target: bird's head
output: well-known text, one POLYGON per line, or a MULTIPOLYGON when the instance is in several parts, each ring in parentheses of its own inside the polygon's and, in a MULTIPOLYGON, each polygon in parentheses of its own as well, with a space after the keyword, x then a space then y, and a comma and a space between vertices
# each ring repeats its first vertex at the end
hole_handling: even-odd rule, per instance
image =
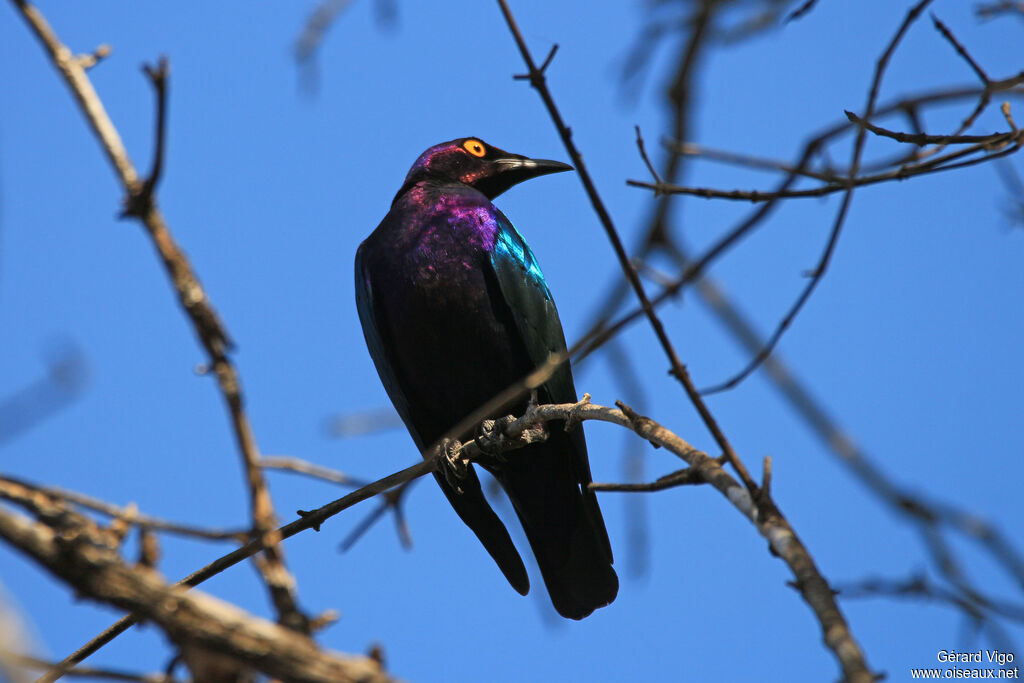
POLYGON ((420 155, 408 173, 403 190, 421 179, 432 178, 452 182, 459 182, 477 189, 491 200, 520 182, 542 175, 559 172, 573 170, 572 166, 561 162, 541 159, 533 159, 507 152, 492 146, 475 137, 470 137, 449 141, 433 146, 420 155))

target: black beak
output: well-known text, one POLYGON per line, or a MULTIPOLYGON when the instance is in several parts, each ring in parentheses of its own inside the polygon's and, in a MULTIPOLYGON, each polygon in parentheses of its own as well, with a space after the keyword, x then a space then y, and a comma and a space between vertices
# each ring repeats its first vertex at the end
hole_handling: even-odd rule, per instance
POLYGON ((526 180, 548 174, 575 170, 572 166, 558 161, 539 159, 533 159, 511 154, 506 157, 499 158, 491 161, 493 172, 484 177, 477 179, 473 186, 492 200, 513 186, 526 180))

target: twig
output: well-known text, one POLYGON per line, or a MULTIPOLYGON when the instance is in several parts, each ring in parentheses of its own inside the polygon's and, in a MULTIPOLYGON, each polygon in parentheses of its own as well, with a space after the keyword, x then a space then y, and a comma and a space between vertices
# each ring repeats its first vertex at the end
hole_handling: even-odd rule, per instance
MULTIPOLYGON (((117 681, 127 681, 141 683, 179 683, 179 680, 165 674, 140 674, 123 671, 90 667, 80 667, 65 674, 74 677, 98 678, 117 681)), ((0 659, 7 660, 20 667, 31 670, 47 670, 54 667, 54 663, 44 659, 14 652, 6 651, 0 651, 0 659)))
POLYGON ((888 130, 862 119, 852 112, 844 111, 845 115, 853 123, 864 128, 877 135, 893 139, 899 142, 922 146, 933 144, 942 145, 984 143, 994 148, 1013 140, 1017 130, 1000 133, 994 133, 986 135, 932 135, 921 133, 910 134, 888 130))
MULTIPOLYGON (((847 466, 866 487, 885 502, 899 518, 910 520, 922 536, 926 536, 930 524, 958 532, 979 543, 1020 585, 1024 586, 1024 561, 997 528, 985 521, 939 503, 923 500, 888 480, 882 470, 854 442, 774 354, 763 361, 766 373, 829 450, 847 466)), ((657 305, 674 296, 690 283, 752 356, 765 347, 765 341, 720 290, 701 272, 695 277, 694 260, 687 256, 680 240, 671 238, 670 223, 665 207, 673 195, 663 195, 638 253, 644 259, 654 250, 661 250, 678 260, 682 274, 670 283, 661 282, 667 289, 653 301, 657 305)), ((921 135, 920 112, 924 107, 967 99, 975 100, 983 96, 986 89, 971 86, 913 93, 877 106, 876 117, 900 112, 908 118, 910 129, 921 135)), ((621 281, 617 281, 590 333, 575 347, 582 357, 598 348, 643 314, 639 307, 616 319, 611 316, 620 304, 621 281)), ((800 166, 710 149, 708 157, 750 167, 782 171, 790 181, 795 175, 810 176, 828 182, 849 171, 835 170, 829 166, 819 171, 808 170, 803 162, 800 166)), ((815 135, 800 154, 803 159, 810 160, 809 145, 822 145, 849 130, 854 123, 843 119, 815 135)), ((1019 75, 990 84, 993 91, 1020 98, 1022 81, 1019 75)), ((669 150, 682 154, 707 150, 688 143, 667 143, 669 150)), ((896 161, 877 162, 874 166, 885 169, 893 165, 918 160, 916 151, 912 156, 903 155, 896 161)), ((764 215, 755 215, 753 220, 745 219, 741 228, 751 230, 764 215)), ((679 103, 669 99, 675 120, 680 120, 679 103)), ((999 171, 1013 171, 1009 164, 997 164, 999 171)), ((674 183, 672 172, 664 171, 663 177, 674 183)), ((929 552, 938 565, 937 555, 929 544, 929 552)), ((685 140, 687 136, 676 134, 675 140, 685 140)), ((873 165, 862 163, 862 170, 873 165)), ((832 191, 845 190, 841 185, 832 191)))
MULTIPOLYGON (((722 468, 719 460, 708 456, 656 422, 637 414, 622 403, 619 410, 594 404, 586 397, 578 403, 534 405, 524 415, 506 425, 502 435, 504 451, 527 445, 530 441, 526 434, 538 423, 571 419, 604 421, 630 429, 646 440, 683 459, 698 476, 721 492, 731 505, 752 522, 793 572, 802 593, 821 621, 829 647, 837 653, 850 680, 857 681, 867 669, 859 650, 834 601, 831 590, 794 532, 769 499, 763 500, 760 510, 754 503, 746 489, 722 468)), ((435 449, 424 461, 376 481, 314 511, 303 513, 300 518, 278 529, 279 538, 286 539, 308 529, 318 529, 323 522, 342 511, 366 499, 431 472, 437 468, 441 452, 435 449)), ((256 539, 195 572, 174 585, 189 587, 195 586, 263 549, 263 539, 256 539)), ((466 465, 481 456, 481 450, 475 441, 468 441, 456 455, 466 465)), ((104 632, 108 640, 135 623, 136 616, 126 616, 104 632)))
MULTIPOLYGON (((181 524, 139 513, 134 505, 122 507, 80 493, 59 488, 34 484, 0 473, 0 484, 9 483, 33 489, 47 495, 62 499, 78 506, 98 512, 142 529, 162 531, 179 535, 215 541, 229 540, 244 543, 249 540, 248 530, 217 530, 181 524)), ((4 494, 0 488, 0 498, 4 494)))
POLYGON ((67 348, 58 348, 47 361, 46 373, 13 393, 0 399, 0 445, 8 441, 69 405, 84 392, 88 384, 88 365, 80 349, 70 344, 67 348))
MULTIPOLYGON (((644 496, 632 496, 623 501, 627 568, 628 575, 639 578, 647 574, 650 558, 649 503, 644 496)), ((639 374, 635 363, 622 340, 611 340, 604 348, 605 360, 624 397, 629 404, 643 411, 648 404, 647 390, 639 374)), ((632 482, 641 481, 646 478, 647 458, 643 442, 626 433, 620 463, 623 480, 632 482)))
POLYGON ((1011 222, 1024 225, 1024 182, 1009 162, 1001 162, 995 166, 1007 193, 1009 206, 1005 209, 1005 213, 1011 222))
MULTIPOLYGON (((752 373, 772 352, 785 332, 802 309, 826 273, 843 227, 853 196, 855 187, 852 183, 859 171, 867 130, 860 126, 854 143, 849 171, 850 184, 846 189, 823 252, 805 287, 780 322, 766 344, 743 369, 726 381, 704 391, 706 395, 732 388, 752 373)), ((888 63, 905 33, 931 0, 921 0, 909 10, 904 20, 877 62, 866 105, 864 120, 869 121, 874 114, 880 85, 888 63)))
POLYGON ((367 515, 342 541, 339 546, 342 552, 347 552, 389 509, 395 513, 396 529, 401 545, 407 550, 412 547, 412 540, 401 505, 405 494, 408 490, 417 480, 410 480, 391 490, 382 494, 382 499, 376 508, 367 515))
MULTIPOLYGON (((634 180, 626 180, 628 185, 652 190, 657 194, 676 194, 759 203, 782 199, 819 197, 840 192, 846 192, 853 188, 891 181, 899 181, 918 176, 961 168, 966 165, 986 162, 1017 151, 1024 139, 1019 130, 982 136, 927 136, 893 133, 888 137, 905 137, 903 141, 915 144, 914 138, 924 138, 965 142, 972 137, 981 141, 972 146, 913 165, 905 165, 890 171, 831 182, 812 188, 797 190, 788 189, 771 191, 743 190, 721 190, 712 188, 679 186, 671 184, 634 180), (1002 150, 966 162, 950 163, 967 156, 980 152, 987 152, 993 149, 1002 150)), ((889 132, 877 127, 871 132, 889 132)))
POLYGON ((351 476, 339 471, 318 465, 295 457, 283 456, 262 456, 259 461, 259 467, 266 469, 273 469, 291 472, 308 476, 344 486, 355 487, 365 486, 368 482, 351 476))
POLYGON ((394 408, 390 407, 381 408, 334 416, 327 419, 325 425, 325 430, 331 437, 342 438, 382 432, 388 430, 401 428, 402 424, 401 420, 394 408))
POLYGON ((995 615, 1019 622, 1024 622, 1024 607, 1010 603, 989 601, 984 599, 979 600, 974 597, 933 583, 923 573, 900 580, 872 578, 860 582, 841 585, 839 591, 844 599, 851 599, 880 596, 915 597, 948 604, 962 611, 977 622, 983 622, 995 615))
POLYGON ((981 81, 984 87, 984 91, 975 108, 964 120, 953 135, 958 135, 969 129, 991 102, 992 88, 992 81, 976 61, 972 58, 963 45, 959 42, 948 28, 933 14, 932 17, 934 26, 968 64, 981 81))
MULTIPOLYGON (((785 366, 776 353, 763 363, 766 374, 826 448, 842 462, 866 488, 883 501, 897 517, 911 522, 922 539, 933 561, 945 577, 958 586, 964 586, 959 564, 946 549, 946 544, 939 533, 944 527, 978 543, 1024 590, 1024 560, 998 529, 986 521, 945 503, 927 500, 890 481, 881 469, 840 427, 809 391, 785 366)), ((766 344, 752 325, 709 278, 705 277, 696 283, 697 292, 725 324, 736 339, 753 355, 766 344)), ((977 590, 965 586, 963 594, 980 595, 977 590)), ((686 265, 686 255, 681 251, 682 265, 686 265)))
POLYGON ((166 135, 166 120, 169 65, 167 57, 161 57, 156 68, 144 64, 143 72, 150 80, 156 95, 156 120, 154 140, 154 150, 151 169, 145 180, 129 193, 122 216, 143 219, 154 207, 154 193, 163 171, 163 164, 166 135))
MULTIPOLYGON (((666 180, 661 186, 646 181, 628 180, 627 184, 663 193, 661 207, 669 196, 682 195, 760 202, 792 197, 815 197, 845 190, 849 180, 806 190, 782 191, 753 191, 737 190, 731 191, 697 187, 683 187, 666 180)), ((1008 78, 991 82, 988 88, 957 88, 919 93, 879 106, 876 111, 876 117, 901 112, 916 112, 920 107, 969 98, 982 98, 988 90, 1014 97, 1024 97, 1024 91, 1019 86, 1024 83, 1024 72, 1008 78)), ((816 171, 771 160, 763 160, 733 153, 712 150, 706 155, 710 158, 730 157, 720 159, 754 168, 777 169, 788 174, 806 175, 812 177, 821 176, 821 180, 833 180, 849 171, 827 169, 823 171, 816 171)), ((902 180, 928 167, 917 168, 906 165, 921 159, 927 154, 918 152, 909 157, 901 156, 897 163, 902 167, 889 172, 859 177, 855 182, 857 186, 890 180, 902 180)), ((810 140, 820 148, 828 141, 847 131, 854 123, 848 119, 823 130, 810 140)), ((1001 139, 996 135, 981 137, 981 145, 931 163, 946 162, 983 149, 990 145, 1004 146, 1009 140, 1001 139)), ((687 154, 690 143, 673 142, 668 144, 670 149, 680 154, 687 154)), ((887 168, 893 165, 893 160, 880 163, 863 164, 861 168, 876 167, 887 168)), ((663 241, 654 241, 650 234, 645 243, 661 246, 663 241)), ((942 146, 932 149, 927 155, 933 155, 942 146)))
MULTIPOLYGON (((144 213, 135 214, 146 228, 172 281, 178 298, 207 354, 229 412, 236 440, 243 462, 249 491, 254 534, 266 535, 266 564, 262 573, 282 623, 308 633, 308 620, 297 607, 294 591, 294 580, 287 570, 274 533, 277 522, 270 496, 258 464, 258 449, 245 411, 240 379, 234 366, 226 354, 230 339, 184 254, 174 240, 152 196, 142 205, 138 204, 140 184, 136 170, 85 71, 61 42, 40 12, 25 0, 12 0, 63 78, 84 114, 129 198, 128 207, 146 207, 144 213)), ((164 99, 166 74, 156 70, 154 82, 158 95, 158 127, 164 122, 159 110, 164 99)), ((153 172, 150 178, 154 186, 161 170, 163 130, 158 130, 153 172)), ((57 679, 45 675, 41 680, 52 681, 57 679)))
POLYGON ((787 23, 800 18, 812 10, 817 3, 818 0, 806 0, 804 2, 789 14, 786 18, 787 23))
POLYGON ((338 15, 346 9, 352 0, 323 0, 310 15, 295 45, 295 56, 300 63, 309 62, 321 44, 327 31, 333 24, 338 15))
POLYGON ((953 47, 957 52, 968 64, 985 86, 989 85, 991 81, 987 74, 968 52, 964 46, 958 41, 947 26, 933 13, 931 14, 934 26, 953 47))
POLYGON ((1014 13, 1020 15, 1024 19, 1024 2, 1013 0, 1002 0, 995 2, 977 4, 975 11, 978 17, 984 20, 992 19, 1000 15, 1014 13))
POLYGON ((703 400, 692 381, 687 370, 679 358, 627 254, 612 220, 601 199, 579 152, 546 84, 545 72, 537 67, 511 12, 506 0, 497 1, 527 67, 530 83, 541 97, 583 184, 593 207, 613 247, 621 268, 638 299, 645 314, 669 361, 672 373, 683 386, 686 393, 700 415, 702 420, 750 492, 756 491, 756 485, 703 400))
MULTIPOLYGON (((657 185, 661 185, 662 181, 657 171, 654 167, 649 158, 645 148, 644 142, 639 125, 635 125, 636 138, 636 142, 640 154, 647 168, 657 185)), ((655 197, 660 196, 656 190, 655 197)))
POLYGON ((830 182, 836 179, 838 174, 834 172, 818 172, 808 169, 800 169, 781 161, 713 148, 688 142, 682 142, 664 141, 664 147, 677 155, 697 157, 736 165, 748 168, 782 172, 788 174, 794 174, 826 182, 830 182))
MULTIPOLYGON (((778 197, 765 202, 737 225, 696 260, 689 263, 682 273, 671 285, 666 287, 650 301, 654 308, 678 294, 683 287, 699 279, 710 263, 716 259, 763 221, 777 205, 778 197)), ((630 324, 644 315, 643 308, 638 307, 611 323, 601 322, 593 328, 570 348, 570 354, 579 361, 589 355, 630 324)), ((802 156, 795 168, 799 169, 805 167, 818 148, 819 141, 812 141, 806 146, 802 156)), ((799 174, 795 172, 787 175, 778 188, 777 193, 784 193, 795 181, 799 174)), ((649 236, 653 241, 657 234, 652 230, 649 236)))
POLYGON ((663 476, 650 483, 604 483, 592 482, 588 487, 594 490, 599 491, 628 492, 655 492, 679 486, 701 484, 706 483, 695 468, 685 468, 663 476))
POLYGON ((215 651, 218 655, 282 680, 299 681, 386 683, 392 680, 371 660, 322 650, 307 636, 264 620, 233 606, 200 593, 189 593, 169 585, 154 572, 126 564, 108 541, 109 534, 86 517, 76 513, 56 499, 32 501, 47 508, 40 521, 34 521, 0 508, 0 537, 72 587, 81 595, 127 610, 158 625, 186 654, 197 649, 215 651))
MULTIPOLYGON (((278 535, 281 541, 308 529, 317 529, 327 519, 352 506, 404 482, 431 472, 437 466, 433 460, 427 460, 380 479, 314 511, 304 513, 300 518, 278 529, 278 535)), ((56 680, 77 664, 130 628, 140 620, 137 616, 130 614, 123 617, 60 662, 37 682, 56 680)), ((265 549, 264 536, 251 541, 244 546, 218 559, 175 583, 174 586, 194 587, 265 549)))

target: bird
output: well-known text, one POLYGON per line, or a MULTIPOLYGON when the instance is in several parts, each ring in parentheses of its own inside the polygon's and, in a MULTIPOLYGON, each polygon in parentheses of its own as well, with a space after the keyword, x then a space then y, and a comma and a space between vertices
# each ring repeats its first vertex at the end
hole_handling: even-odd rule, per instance
MULTIPOLYGON (((508 153, 472 136, 434 145, 417 157, 379 226, 358 247, 355 262, 355 285, 358 314, 369 352, 388 395, 422 455, 466 416, 547 360, 550 354, 567 350, 564 335, 550 290, 533 252, 507 217, 491 201, 520 182, 543 175, 574 170, 569 164, 508 153)), ((500 483, 520 521, 556 612, 566 618, 580 620, 613 601, 619 589, 608 533, 591 483, 591 473, 582 425, 567 432, 561 422, 548 424, 548 440, 478 463, 500 483)), ((525 596, 531 585, 523 562, 505 526, 486 500, 473 465, 457 481, 439 471, 433 474, 455 512, 474 533, 516 591, 525 596)), ((539 403, 566 403, 578 401, 570 366, 565 362, 536 392, 539 403)), ((524 399, 509 408, 520 415, 529 403, 524 399)))

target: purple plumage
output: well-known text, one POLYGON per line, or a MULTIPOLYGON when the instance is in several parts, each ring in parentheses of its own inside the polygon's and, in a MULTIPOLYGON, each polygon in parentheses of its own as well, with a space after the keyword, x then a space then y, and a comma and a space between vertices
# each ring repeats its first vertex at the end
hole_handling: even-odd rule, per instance
MULTIPOLYGON (((543 174, 572 169, 564 164, 509 154, 471 137, 432 146, 415 162, 384 220, 360 247, 356 259, 357 304, 367 344, 385 388, 419 449, 427 449, 462 419, 566 345, 549 289, 529 247, 491 200, 516 183, 543 174)), ((609 541, 595 495, 586 487, 591 479, 582 426, 566 434, 558 423, 549 425, 550 439, 509 454, 505 462, 492 461, 484 465, 508 494, 525 531, 556 610, 567 618, 580 619, 614 600, 618 587, 609 541)), ((458 515, 473 530, 515 589, 524 595, 530 587, 523 563, 505 528, 485 499, 473 468, 460 483, 461 493, 451 488, 444 476, 434 475, 458 515)), ((538 391, 541 402, 571 402, 577 400, 570 369, 565 365, 538 391)), ((525 402, 508 408, 520 412, 525 402)))

